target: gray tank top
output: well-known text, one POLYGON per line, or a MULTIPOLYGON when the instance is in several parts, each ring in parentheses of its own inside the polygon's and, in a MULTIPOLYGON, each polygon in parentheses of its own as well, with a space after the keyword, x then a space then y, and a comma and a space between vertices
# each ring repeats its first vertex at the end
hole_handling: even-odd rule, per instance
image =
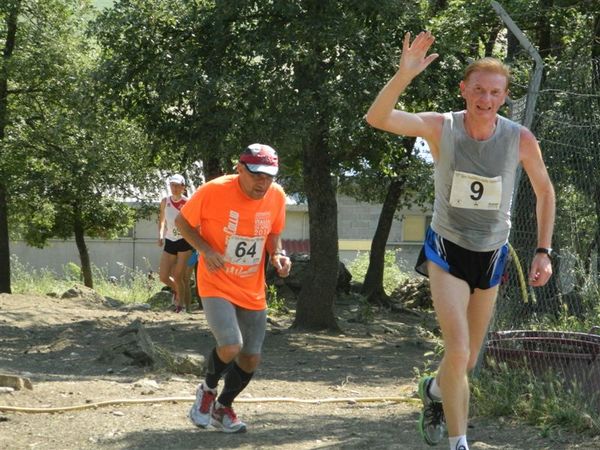
POLYGON ((434 231, 442 237, 472 251, 490 251, 499 248, 507 242, 511 225, 510 214, 514 188, 515 177, 519 161, 520 125, 498 115, 496 130, 490 138, 484 141, 477 141, 467 134, 464 127, 464 111, 445 113, 440 146, 439 159, 436 163, 434 175, 435 187, 434 211, 431 226, 434 231))

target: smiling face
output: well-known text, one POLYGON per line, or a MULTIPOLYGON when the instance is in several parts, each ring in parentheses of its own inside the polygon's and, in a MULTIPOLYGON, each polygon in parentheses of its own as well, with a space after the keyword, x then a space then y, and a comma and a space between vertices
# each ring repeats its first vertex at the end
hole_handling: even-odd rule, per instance
POLYGON ((250 172, 244 163, 238 163, 237 169, 239 176, 240 187, 245 194, 252 199, 259 200, 265 196, 273 181, 275 178, 267 174, 250 172))
POLYGON ((469 74, 468 78, 460 83, 461 96, 466 100, 467 113, 483 118, 494 118, 499 109, 505 102, 508 91, 508 79, 504 74, 495 72, 479 70, 469 74))

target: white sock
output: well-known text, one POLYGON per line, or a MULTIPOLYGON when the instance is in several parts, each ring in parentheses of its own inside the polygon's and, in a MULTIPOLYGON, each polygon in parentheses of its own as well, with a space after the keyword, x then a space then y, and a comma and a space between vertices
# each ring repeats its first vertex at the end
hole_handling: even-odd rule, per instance
POLYGON ((449 437, 450 449, 451 450, 469 450, 467 440, 465 435, 460 435, 462 436, 449 437))
POLYGON ((442 393, 440 388, 437 382, 437 378, 434 378, 430 385, 429 386, 428 393, 431 399, 435 401, 441 402, 442 400, 442 393))

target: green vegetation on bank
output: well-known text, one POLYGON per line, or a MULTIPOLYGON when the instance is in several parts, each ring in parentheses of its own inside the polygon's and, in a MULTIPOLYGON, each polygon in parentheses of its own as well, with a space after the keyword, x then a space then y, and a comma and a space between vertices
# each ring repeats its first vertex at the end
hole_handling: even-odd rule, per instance
MULTIPOLYGON (((96 282, 94 289, 101 295, 118 300, 125 303, 144 303, 164 286, 158 279, 156 274, 152 275, 148 272, 138 269, 132 270, 124 265, 120 265, 122 269, 120 276, 109 276, 107 270, 93 266, 92 268, 96 282)), ((82 284, 81 268, 75 263, 66 264, 63 268, 63 273, 56 273, 47 269, 35 269, 21 262, 14 256, 11 260, 11 281, 14 293, 44 295, 51 293, 60 295, 67 290, 77 284, 82 284)))
POLYGON ((546 435, 562 430, 566 430, 593 435, 600 433, 600 414, 597 408, 599 402, 597 395, 589 396, 582 385, 574 381, 566 382, 551 369, 546 375, 535 374, 524 368, 509 367, 504 363, 493 363, 486 367, 472 381, 472 414, 496 418, 501 417, 524 420, 525 422, 538 428, 542 434, 546 435))

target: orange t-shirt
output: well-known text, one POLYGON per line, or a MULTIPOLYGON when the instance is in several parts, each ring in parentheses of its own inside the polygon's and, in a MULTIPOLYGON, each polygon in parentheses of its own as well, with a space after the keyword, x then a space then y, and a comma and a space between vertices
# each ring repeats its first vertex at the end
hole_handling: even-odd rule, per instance
POLYGON ((224 298, 241 307, 253 310, 266 309, 264 259, 267 236, 271 234, 281 234, 285 224, 285 195, 283 189, 276 183, 272 184, 264 197, 259 200, 252 199, 243 192, 239 184, 238 175, 226 175, 210 181, 199 188, 182 208, 181 213, 193 228, 199 227, 201 236, 217 252, 224 255, 226 262, 224 267, 216 271, 208 272, 203 255, 199 257, 197 273, 198 294, 202 297, 219 297, 224 298))

